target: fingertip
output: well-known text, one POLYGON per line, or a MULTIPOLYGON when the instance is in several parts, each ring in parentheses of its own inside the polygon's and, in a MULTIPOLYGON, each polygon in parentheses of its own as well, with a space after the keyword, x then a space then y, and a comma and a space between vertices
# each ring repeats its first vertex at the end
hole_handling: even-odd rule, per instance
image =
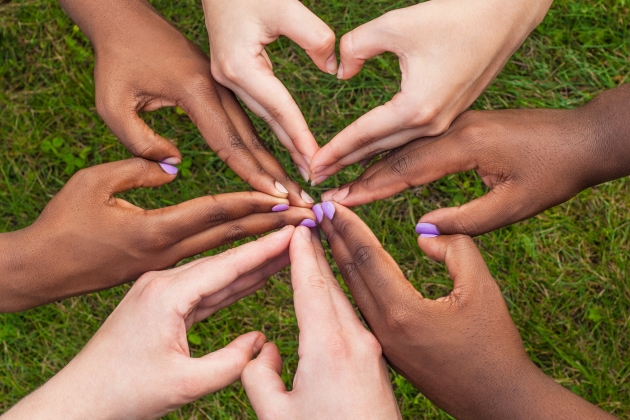
POLYGON ((252 347, 254 355, 259 354, 259 353, 266 342, 266 336, 262 333, 257 331, 258 335, 252 347))

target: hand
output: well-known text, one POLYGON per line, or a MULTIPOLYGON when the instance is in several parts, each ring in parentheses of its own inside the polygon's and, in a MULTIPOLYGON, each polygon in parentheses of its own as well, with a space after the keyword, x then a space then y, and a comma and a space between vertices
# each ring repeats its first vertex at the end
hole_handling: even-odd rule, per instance
POLYGON ((79 171, 49 203, 34 224, 22 230, 0 235, 0 264, 3 274, 0 284, 0 312, 17 311, 69 297, 107 288, 136 279, 146 271, 166 268, 185 258, 224 244, 291 224, 296 225, 305 219, 315 219, 312 210, 288 207, 287 200, 255 192, 247 192, 201 197, 171 207, 147 211, 119 198, 114 198, 114 194, 141 187, 157 187, 173 180, 175 176, 167 173, 156 163, 135 158, 101 165, 79 171))
POLYGON ((263 286, 267 278, 289 264, 288 247, 294 228, 288 227, 280 231, 222 254, 198 260, 177 268, 161 272, 150 272, 140 278, 84 349, 62 370, 42 387, 16 405, 2 419, 35 418, 58 419, 119 419, 158 418, 183 405, 222 388, 238 380, 245 365, 260 349, 265 341, 263 333, 251 332, 240 336, 224 348, 196 359, 191 358, 186 333, 191 326, 263 286))
POLYGON ((346 80, 358 73, 366 60, 386 51, 391 51, 399 57, 402 79, 400 92, 389 102, 365 114, 337 135, 315 155, 311 164, 313 184, 320 183, 343 168, 357 162, 369 160, 376 155, 423 136, 434 136, 444 132, 458 115, 470 106, 501 70, 507 61, 534 28, 541 22, 552 0, 478 0, 474 1, 454 0, 433 0, 409 7, 392 11, 349 32, 341 38, 340 47, 341 60, 338 77, 346 80))
POLYGON ((572 110, 513 110, 468 112, 459 117, 445 134, 436 138, 419 139, 391 153, 367 169, 359 178, 348 185, 324 194, 323 199, 336 201, 346 206, 358 205, 391 196, 411 186, 423 185, 447 175, 474 169, 491 189, 486 195, 460 207, 438 209, 423 216, 419 222, 435 225, 441 234, 464 233, 472 236, 482 234, 533 216, 549 208, 568 200, 586 188, 630 174, 630 155, 628 148, 630 125, 625 111, 627 102, 630 98, 630 85, 624 85, 601 95, 583 108, 572 110))
POLYGON ((298 227, 294 232, 290 247, 291 271, 296 315, 300 331, 299 340, 299 360, 292 391, 288 393, 281 379, 282 361, 276 346, 270 343, 264 345, 259 356, 245 367, 242 377, 243 385, 259 419, 263 420, 300 419, 388 419, 401 418, 393 393, 386 364, 382 356, 381 349, 373 335, 365 329, 332 273, 317 233, 311 233, 306 227, 298 227))
POLYGON ((287 36, 305 50, 319 69, 334 75, 338 71, 335 53, 335 35, 329 27, 297 0, 203 0, 206 25, 210 39, 211 63, 212 74, 218 82, 233 90, 254 113, 266 121, 282 143, 289 151, 305 180, 309 180, 311 160, 319 148, 299 108, 286 88, 274 75, 271 62, 265 50, 266 45, 273 42, 281 35, 287 36))
POLYGON ((390 365, 405 377, 427 397, 446 412, 458 419, 578 419, 611 418, 606 413, 568 391, 543 374, 528 358, 517 330, 511 319, 502 295, 473 241, 464 235, 433 237, 422 235, 417 242, 430 258, 445 262, 453 282, 453 290, 449 295, 435 300, 426 299, 407 281, 395 262, 366 225, 352 212, 343 206, 330 203, 327 213, 321 224, 343 277, 364 318, 379 341, 390 365))
POLYGON ((185 111, 198 128, 209 146, 244 180, 256 189, 276 197, 288 198, 293 205, 310 208, 313 201, 286 173, 280 164, 266 148, 232 92, 215 82, 210 74, 208 57, 167 21, 145 0, 123 1, 93 0, 89 2, 77 0, 60 0, 61 4, 93 43, 96 55, 95 70, 96 104, 99 114, 112 131, 133 155, 168 164, 179 164, 182 156, 175 145, 152 130, 138 115, 138 111, 151 111, 167 106, 178 106, 185 111))

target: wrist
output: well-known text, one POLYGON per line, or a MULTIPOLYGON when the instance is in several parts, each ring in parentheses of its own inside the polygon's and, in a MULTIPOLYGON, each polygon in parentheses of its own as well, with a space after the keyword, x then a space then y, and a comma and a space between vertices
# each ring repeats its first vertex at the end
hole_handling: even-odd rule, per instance
POLYGON ((31 307, 30 303, 32 298, 29 287, 35 276, 31 271, 33 267, 32 249, 31 242, 28 237, 28 228, 13 232, 0 234, 0 274, 0 287, 2 291, 0 294, 0 313, 20 311, 31 307))

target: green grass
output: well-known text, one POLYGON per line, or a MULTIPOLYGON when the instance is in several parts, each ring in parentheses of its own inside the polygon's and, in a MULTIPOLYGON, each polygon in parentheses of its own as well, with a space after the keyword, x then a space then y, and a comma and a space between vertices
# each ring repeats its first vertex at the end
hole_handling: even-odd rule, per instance
MULTIPOLYGON (((630 200, 628 178, 584 192, 569 202, 532 219, 478 238, 478 243, 510 306, 510 310, 533 360, 560 383, 590 401, 623 418, 630 418, 629 287, 630 223, 627 216, 630 200)), ((93 55, 89 43, 53 0, 0 1, 0 162, 0 232, 27 227, 83 161, 89 166, 130 156, 94 112, 93 55), (41 149, 44 142, 57 143, 56 152, 41 149)), ((526 107, 577 107, 601 91, 630 81, 629 24, 629 0, 557 0, 548 15, 473 107, 479 109, 526 107)), ((17 314, 0 315, 0 412, 4 411, 61 369, 85 344, 124 295, 128 285, 17 314)), ((318 71, 301 50, 285 38, 269 47, 278 76, 290 87, 317 139, 322 144, 361 114, 390 98, 397 91, 399 72, 395 56, 385 55, 368 62, 362 73, 346 83, 318 71)), ((418 251, 412 227, 419 216, 432 209, 464 202, 486 191, 475 174, 460 174, 364 207, 357 210, 400 264, 403 271, 424 294, 434 297, 447 293, 451 284, 442 265, 430 261, 418 251)), ((285 359, 284 379, 289 383, 297 363, 297 330, 287 269, 270 280, 268 287, 197 325, 191 330, 203 340, 192 347, 197 355, 221 347, 244 330, 259 329, 278 344, 285 359)), ((145 115, 150 124, 166 137, 175 139, 184 156, 190 159, 190 175, 159 189, 126 193, 128 200, 148 208, 161 207, 205 194, 248 189, 208 148, 189 119, 169 108, 145 115)), ((380 14, 414 2, 377 0, 354 2, 312 1, 304 2, 340 35, 380 14)), ((251 418, 254 414, 239 383, 175 411, 169 418, 251 418)), ((152 2, 191 39, 207 51, 208 43, 199 2, 161 0, 152 2)), ((396 395, 405 418, 448 418, 403 379, 393 374, 396 395)), ((255 124, 296 180, 300 178, 264 123, 254 117, 255 124)), ((355 166, 311 191, 313 195, 359 174, 355 166)))

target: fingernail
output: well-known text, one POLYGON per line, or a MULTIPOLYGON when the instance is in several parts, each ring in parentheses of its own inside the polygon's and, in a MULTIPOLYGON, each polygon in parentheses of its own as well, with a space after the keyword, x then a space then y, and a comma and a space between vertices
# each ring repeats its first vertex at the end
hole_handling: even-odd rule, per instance
POLYGON ((324 171, 327 167, 328 166, 321 166, 317 168, 312 172, 314 174, 324 171))
POLYGON ((322 176, 315 179, 311 182, 311 186, 315 186, 323 182, 327 179, 328 179, 328 176, 322 176))
POLYGON ((332 220, 334 216, 335 212, 335 207, 333 203, 331 202, 327 201, 322 203, 323 212, 329 220, 332 220))
POLYGON ((327 60, 325 65, 327 70, 329 74, 333 75, 337 73, 337 61, 335 53, 333 52, 332 54, 327 60))
POLYGON ((331 201, 332 196, 337 192, 339 191, 339 188, 335 188, 333 189, 332 189, 323 193, 321 198, 322 198, 323 201, 331 201))
POLYGON ((163 163, 165 163, 171 165, 177 165, 181 163, 181 160, 178 158, 174 157, 170 157, 160 161, 163 163))
POLYGON ((279 230, 283 230, 292 229, 293 227, 293 225, 286 225, 281 229, 279 230))
POLYGON ((340 62, 339 67, 337 73, 337 77, 338 79, 342 79, 343 77, 343 64, 341 63, 340 62))
POLYGON ((288 190, 280 183, 277 180, 275 183, 275 187, 276 187, 278 191, 284 194, 288 194, 288 190))
POLYGON ((361 169, 364 168, 370 163, 371 159, 365 159, 359 162, 359 166, 361 169))
POLYGON ((430 223, 418 223, 416 226, 415 230, 418 235, 426 234, 431 235, 437 236, 440 235, 440 234, 436 226, 430 223))
POLYGON ((167 163, 164 163, 160 162, 159 164, 164 171, 168 174, 170 175, 174 175, 178 173, 178 168, 174 166, 167 163))
POLYGON ((273 212, 278 212, 285 211, 289 209, 289 206, 286 204, 278 204, 271 208, 273 212))
POLYGON ((323 219, 323 214, 322 205, 323 204, 319 203, 315 205, 314 205, 312 209, 312 210, 315 214, 317 222, 320 223, 321 223, 323 219))
POLYGON ((266 342, 266 339, 264 335, 262 335, 258 337, 254 343, 252 349, 254 354, 258 354, 258 353, 262 348, 266 342))
POLYGON ((311 159, 306 155, 302 155, 302 156, 305 160, 310 167, 311 161, 311 159))
POLYGON ((311 233, 310 229, 299 229, 301 234, 304 238, 310 242, 311 242, 311 233))
POLYGON ((300 226, 304 226, 310 228, 316 227, 317 225, 315 221, 311 219, 304 219, 300 224, 300 226))
POLYGON ((305 181, 306 182, 310 181, 309 180, 309 175, 307 171, 305 169, 298 165, 298 169, 301 175, 305 181))
POLYGON ((300 195, 301 195, 302 200, 307 203, 310 204, 314 203, 314 199, 307 194, 304 190, 302 190, 300 195))
POLYGON ((334 201, 338 203, 340 203, 346 198, 349 193, 349 188, 346 188, 341 190, 332 196, 332 201, 334 201))
POLYGON ((433 238, 439 236, 439 235, 432 234, 428 234, 422 233, 424 234, 420 234, 420 237, 425 238, 433 238))

